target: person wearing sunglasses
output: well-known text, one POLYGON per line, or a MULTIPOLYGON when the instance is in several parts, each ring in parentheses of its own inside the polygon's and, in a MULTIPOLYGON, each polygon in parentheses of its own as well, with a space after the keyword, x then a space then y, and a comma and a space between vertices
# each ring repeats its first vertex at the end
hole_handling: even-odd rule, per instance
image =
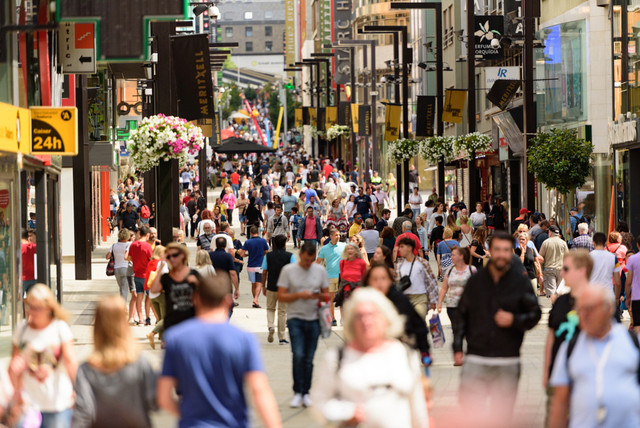
POLYGON ((150 293, 156 293, 165 292, 165 297, 166 307, 164 321, 164 329, 165 331, 185 320, 191 318, 195 315, 192 299, 192 294, 200 278, 200 273, 188 267, 188 261, 189 253, 186 247, 178 243, 169 243, 166 248, 165 253, 165 258, 169 268, 169 272, 165 274, 157 276, 150 287, 150 293))

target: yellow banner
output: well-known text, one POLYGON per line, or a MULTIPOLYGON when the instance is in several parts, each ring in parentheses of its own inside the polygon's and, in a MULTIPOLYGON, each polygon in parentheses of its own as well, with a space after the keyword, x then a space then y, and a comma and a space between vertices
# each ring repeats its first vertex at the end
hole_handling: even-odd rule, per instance
POLYGON ((326 123, 326 130, 337 123, 337 107, 326 107, 325 111, 326 123))
POLYGON ((316 126, 317 128, 317 109, 315 108, 311 108, 311 107, 308 109, 309 113, 310 125, 312 126, 316 126))
POLYGON ((351 126, 352 124, 352 131, 356 134, 358 133, 359 117, 359 104, 355 103, 352 103, 350 108, 351 112, 352 121, 351 126))
POLYGON ((461 124, 463 120, 463 117, 466 100, 466 90, 447 89, 445 96, 445 104, 442 116, 442 121, 445 122, 461 124))
POLYGON ((278 148, 280 132, 283 116, 284 111, 284 107, 282 105, 280 108, 277 125, 276 129, 276 133, 275 135, 273 148, 278 148))
POLYGON ((401 105, 395 104, 386 104, 385 121, 385 141, 394 141, 399 139, 399 133, 401 117, 401 105))
POLYGON ((295 110, 295 114, 294 119, 295 117, 294 123, 295 121, 295 127, 298 128, 303 126, 303 112, 302 108, 296 108, 295 110))
POLYGON ((30 149, 31 129, 31 120, 29 110, 17 107, 10 104, 0 103, 0 151, 15 153, 19 153, 28 154, 30 149))
POLYGON ((195 121, 191 121, 192 124, 201 128, 202 132, 205 137, 209 137, 209 138, 213 136, 213 120, 210 118, 205 118, 203 119, 199 119, 195 121))
POLYGON ((31 153, 41 155, 77 155, 78 151, 77 114, 77 107, 31 107, 32 134, 31 141, 31 153))

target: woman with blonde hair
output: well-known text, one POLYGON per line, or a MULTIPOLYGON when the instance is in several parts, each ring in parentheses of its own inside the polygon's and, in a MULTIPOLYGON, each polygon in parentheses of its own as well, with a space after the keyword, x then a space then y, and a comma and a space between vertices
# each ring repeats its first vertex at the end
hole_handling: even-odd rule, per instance
POLYGON ((94 349, 88 359, 78 370, 75 384, 76 400, 72 421, 73 427, 88 427, 95 428, 120 426, 121 427, 151 427, 150 411, 156 408, 155 399, 156 375, 148 362, 140 353, 130 327, 127 322, 122 299, 118 296, 109 296, 100 300, 96 308, 94 328, 94 349))
POLYGON ((453 239, 454 228, 446 227, 443 232, 443 239, 438 245, 436 249, 436 256, 438 264, 438 279, 443 280, 443 274, 449 267, 453 265, 451 257, 452 251, 453 248, 459 246, 459 242, 453 239))
POLYGON ((368 266, 369 262, 369 259, 364 246, 364 239, 358 234, 354 235, 349 238, 349 242, 355 244, 359 250, 363 259, 368 266))
MULTIPOLYGON (((36 284, 30 289, 25 300, 26 319, 18 323, 12 340, 13 348, 9 369, 9 374, 15 390, 21 390, 26 401, 27 413, 40 412, 42 417, 42 427, 69 427, 71 422, 73 401, 73 383, 76 377, 77 363, 74 353, 72 333, 66 321, 69 317, 57 301, 51 290, 45 284, 36 284)), ((122 321, 126 323, 126 313, 121 305, 122 321)))
POLYGON ((206 277, 215 276, 216 274, 215 270, 212 265, 211 259, 208 252, 203 250, 199 250, 196 252, 195 269, 202 277, 206 277))
MULTIPOLYGON (((165 262, 165 255, 166 247, 159 245, 154 248, 152 256, 147 268, 147 274, 145 278, 145 289, 149 289, 157 276, 168 273, 168 268, 165 262)), ((149 296, 154 314, 156 318, 156 323, 154 329, 146 336, 152 348, 155 349, 154 336, 158 332, 162 339, 163 325, 163 320, 165 313, 166 306, 164 293, 160 292, 154 293, 149 290, 149 296)))
POLYGON ((342 306, 343 302, 347 300, 352 292, 360 286, 367 269, 367 263, 363 260, 363 255, 356 244, 351 242, 346 245, 339 263, 339 270, 340 274, 339 289, 337 296, 336 306, 342 306))
POLYGON ((393 428, 397 427, 420 428, 429 427, 428 414, 421 378, 422 378, 419 354, 396 339, 404 333, 404 318, 398 314, 392 303, 379 291, 370 286, 355 291, 345 306, 344 334, 346 342, 344 346, 325 353, 324 367, 312 390, 313 407, 324 421, 341 426, 357 426, 363 428, 393 428))
POLYGON ((395 207, 395 194, 397 186, 397 181, 393 173, 389 172, 387 180, 388 192, 389 208, 394 209, 395 207))
POLYGON ((472 242, 473 238, 473 229, 468 223, 469 218, 465 215, 460 215, 459 220, 460 224, 459 228, 461 233, 460 246, 464 248, 470 246, 472 242))

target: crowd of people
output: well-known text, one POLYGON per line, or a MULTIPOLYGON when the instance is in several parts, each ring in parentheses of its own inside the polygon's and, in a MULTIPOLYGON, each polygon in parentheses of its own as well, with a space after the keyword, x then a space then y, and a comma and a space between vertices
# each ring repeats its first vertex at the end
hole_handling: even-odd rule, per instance
POLYGON ((189 166, 182 171, 181 227, 174 229, 174 242, 161 243, 153 226, 154 209, 144 202, 142 183, 128 178, 114 194, 113 217, 117 219, 117 240, 107 252, 121 296, 103 299, 96 307, 93 354, 79 368, 73 352, 73 339, 63 312, 46 286, 33 285, 25 298, 27 318, 16 330, 8 387, 7 417, 39 419, 46 426, 150 426, 149 412, 158 406, 180 417, 180 426, 248 426, 245 386, 265 427, 283 425, 265 371, 257 338, 229 324, 241 292, 251 293, 251 310, 265 308, 266 341, 291 347, 293 384, 290 408, 310 407, 321 421, 342 426, 383 427, 431 427, 432 387, 427 375, 432 362, 428 316, 445 310, 451 325, 453 366, 462 366, 459 399, 463 411, 456 415, 460 426, 511 426, 522 364, 520 352, 525 333, 540 323, 541 299, 552 304, 545 348, 543 382, 548 395, 547 426, 640 426, 640 363, 640 301, 640 247, 624 223, 608 234, 595 232, 581 205, 571 209, 571 226, 563 232, 554 220, 523 207, 511 222, 499 196, 476 204, 472 213, 456 196, 449 205, 434 190, 423 200, 416 182, 401 214, 391 221, 391 190, 395 189, 395 179, 383 180, 373 170, 367 183, 357 168, 328 159, 312 159, 302 153, 287 151, 274 156, 227 158, 211 162, 208 181, 221 187, 212 206, 199 192, 197 170, 189 166), (165 349, 162 371, 156 375, 132 339, 131 326, 147 326, 148 345, 165 349), (345 343, 324 355, 317 384, 312 385, 316 349, 320 337, 341 325, 345 343), (631 319, 630 335, 620 323, 625 310, 631 319), (22 408, 38 411, 18 412, 10 404, 19 399, 22 408), (250 290, 241 290, 240 278, 248 278, 250 290), (190 252, 195 246, 195 263, 190 267, 190 252))

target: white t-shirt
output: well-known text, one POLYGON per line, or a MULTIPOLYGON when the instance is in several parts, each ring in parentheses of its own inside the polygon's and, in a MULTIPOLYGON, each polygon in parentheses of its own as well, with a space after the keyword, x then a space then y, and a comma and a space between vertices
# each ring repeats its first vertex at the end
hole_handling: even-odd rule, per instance
POLYGON ((227 243, 226 249, 228 250, 232 250, 234 249, 233 240, 228 234, 224 233, 219 233, 221 234, 216 234, 213 238, 211 242, 211 251, 213 251, 217 248, 215 243, 218 237, 223 237, 226 239, 227 243))
POLYGON ((473 227, 476 228, 482 226, 483 224, 486 220, 486 215, 483 213, 473 212, 470 216, 470 218, 473 224, 473 227))
POLYGON ((400 277, 407 276, 411 271, 411 285, 408 289, 404 291, 404 294, 410 295, 417 294, 424 294, 427 292, 426 285, 426 278, 423 266, 417 259, 414 259, 413 268, 411 268, 412 263, 405 260, 403 262, 400 266, 399 271, 400 277))
POLYGON ((605 288, 613 293, 613 273, 619 273, 621 269, 617 258, 614 253, 611 253, 605 250, 594 250, 589 253, 594 263, 592 272, 590 278, 590 282, 605 288))
POLYGON ((365 251, 370 254, 370 253, 374 253, 376 249, 380 243, 379 232, 373 228, 369 230, 362 230, 359 235, 363 238, 365 251))
POLYGON ((423 202, 421 195, 415 195, 413 194, 409 196, 408 200, 412 210, 420 210, 421 206, 423 202))
MULTIPOLYGON (((297 263, 292 263, 283 267, 279 276, 277 283, 278 287, 287 288, 289 293, 295 293, 308 290, 314 293, 318 293, 324 288, 328 289, 329 285, 329 280, 327 271, 325 267, 315 263, 312 263, 309 269, 305 269, 297 263)), ((309 321, 313 321, 318 319, 318 299, 301 299, 288 303, 288 318, 292 319, 296 318, 309 321)))
POLYGON ((22 378, 23 386, 23 394, 31 406, 42 412, 58 412, 71 408, 73 403, 72 399, 73 387, 71 380, 68 376, 62 356, 61 344, 74 340, 69 326, 62 320, 54 320, 45 328, 41 330, 33 329, 27 325, 27 321, 23 320, 17 325, 13 338, 12 343, 20 349, 21 356, 26 360, 27 368, 22 378))
POLYGON ((129 262, 125 258, 125 254, 128 250, 131 242, 117 242, 112 245, 111 249, 114 259, 114 269, 121 268, 128 268, 129 262))

